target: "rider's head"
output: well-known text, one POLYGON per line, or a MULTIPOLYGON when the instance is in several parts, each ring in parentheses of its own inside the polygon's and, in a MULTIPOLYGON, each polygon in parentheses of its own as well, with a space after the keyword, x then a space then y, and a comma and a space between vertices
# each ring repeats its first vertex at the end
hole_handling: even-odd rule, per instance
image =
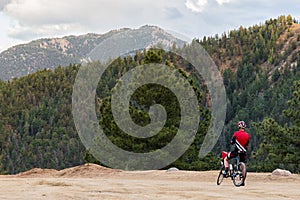
POLYGON ((238 124, 237 124, 239 129, 245 129, 246 127, 246 123, 243 121, 239 121, 238 124))

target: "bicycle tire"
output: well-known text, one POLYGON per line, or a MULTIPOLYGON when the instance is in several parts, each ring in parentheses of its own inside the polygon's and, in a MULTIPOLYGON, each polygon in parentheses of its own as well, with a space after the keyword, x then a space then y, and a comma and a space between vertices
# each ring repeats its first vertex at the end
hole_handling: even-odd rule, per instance
POLYGON ((238 187, 242 185, 242 183, 243 185, 245 180, 246 174, 247 172, 245 163, 242 162, 241 161, 237 167, 237 169, 234 169, 233 176, 232 175, 233 184, 238 187), (243 172, 244 170, 244 174, 243 172))
POLYGON ((217 185, 220 185, 222 182, 224 178, 223 171, 223 169, 225 168, 221 167, 217 180, 217 185))

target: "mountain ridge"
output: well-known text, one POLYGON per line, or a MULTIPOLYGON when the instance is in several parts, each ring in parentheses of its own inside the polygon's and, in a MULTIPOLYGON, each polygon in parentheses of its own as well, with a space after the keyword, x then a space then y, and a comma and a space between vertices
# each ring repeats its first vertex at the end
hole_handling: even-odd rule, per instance
POLYGON ((169 47, 175 42, 176 44, 183 45, 185 42, 173 36, 169 33, 158 26, 144 25, 137 29, 124 28, 112 30, 104 34, 90 33, 76 36, 72 35, 62 37, 48 38, 43 38, 31 41, 31 42, 14 46, 0 53, 0 72, 1 76, 0 79, 5 80, 9 80, 16 77, 21 77, 45 68, 52 69, 58 66, 66 66, 70 64, 76 64, 81 63, 81 59, 85 57, 96 47, 102 42, 116 34, 129 32, 134 37, 138 40, 142 40, 149 43, 146 47, 151 46, 161 43, 169 47))

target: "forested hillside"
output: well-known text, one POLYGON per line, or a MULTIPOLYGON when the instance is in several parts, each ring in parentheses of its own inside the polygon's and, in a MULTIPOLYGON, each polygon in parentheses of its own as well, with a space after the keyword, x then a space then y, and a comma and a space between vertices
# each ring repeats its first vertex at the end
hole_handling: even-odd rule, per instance
MULTIPOLYGON (((211 56, 219 68, 223 76, 228 100, 227 113, 224 130, 213 152, 203 159, 197 157, 210 120, 209 101, 206 88, 190 65, 175 55, 164 51, 151 49, 143 52, 137 52, 135 56, 116 59, 105 73, 104 78, 98 85, 96 101, 100 124, 105 127, 106 133, 112 142, 125 149, 137 152, 149 151, 163 146, 172 139, 178 127, 179 112, 177 107, 178 103, 170 91, 165 88, 154 85, 148 85, 139 89, 131 99, 130 109, 133 119, 137 124, 144 125, 149 123, 148 107, 155 103, 159 103, 165 106, 168 116, 166 125, 161 132, 150 140, 138 139, 124 135, 116 125, 112 117, 110 106, 110 95, 119 77, 127 71, 138 65, 151 62, 165 64, 178 71, 189 80, 197 94, 200 108, 199 113, 201 119, 195 141, 186 153, 172 165, 181 169, 200 170, 215 169, 218 165, 218 157, 221 150, 230 150, 229 140, 236 129, 237 121, 242 120, 246 121, 251 138, 249 153, 248 169, 256 171, 270 171, 278 167, 300 173, 300 135, 299 112, 300 48, 300 25, 290 16, 280 16, 279 18, 267 20, 264 24, 255 25, 248 28, 241 27, 219 36, 206 37, 192 41, 201 44, 211 56)), ((54 70, 45 70, 17 79, 0 82, 0 173, 15 173, 35 167, 59 169, 84 163, 84 158, 89 161, 93 159, 83 146, 76 132, 71 112, 72 90, 75 77, 80 66, 72 65, 66 67, 60 67, 54 70)))
POLYGON ((220 68, 222 72, 228 100, 228 107, 225 129, 219 141, 220 145, 216 146, 217 152, 224 148, 229 149, 229 142, 233 132, 236 130, 236 121, 243 120, 247 122, 249 131, 251 135, 250 154, 249 152, 250 161, 249 166, 251 170, 271 170, 276 167, 280 166, 295 171, 299 171, 300 157, 295 148, 299 144, 295 144, 291 141, 300 135, 299 131, 294 133, 295 138, 290 138, 286 140, 278 141, 283 152, 287 148, 294 149, 287 151, 293 155, 288 155, 284 161, 281 159, 275 160, 269 158, 270 154, 274 154, 274 150, 279 148, 275 145, 268 150, 271 152, 264 152, 264 156, 251 156, 252 153, 263 150, 262 144, 272 140, 272 133, 265 138, 264 132, 258 131, 253 124, 256 122, 262 122, 266 117, 270 117, 283 126, 293 126, 292 121, 282 114, 283 110, 287 109, 291 106, 287 102, 291 99, 295 89, 293 85, 295 81, 300 79, 300 25, 290 16, 281 16, 276 19, 267 20, 264 24, 254 26, 247 28, 241 27, 221 36, 205 37, 200 42, 209 53, 220 68), (252 162, 270 166, 268 167, 252 167, 252 162), (290 156, 294 158, 289 161, 290 156), (294 163, 292 167, 290 163, 294 163))
POLYGON ((71 113, 72 93, 73 85, 78 69, 76 66, 70 66, 65 68, 59 67, 55 71, 45 70, 27 76, 19 79, 15 79, 9 82, 0 82, 1 91, 0 96, 1 111, 0 115, 1 119, 0 124, 0 138, 1 152, 0 161, 1 173, 15 173, 35 167, 52 168, 57 168, 61 169, 83 163, 84 152, 84 148, 80 141, 76 132, 71 113))

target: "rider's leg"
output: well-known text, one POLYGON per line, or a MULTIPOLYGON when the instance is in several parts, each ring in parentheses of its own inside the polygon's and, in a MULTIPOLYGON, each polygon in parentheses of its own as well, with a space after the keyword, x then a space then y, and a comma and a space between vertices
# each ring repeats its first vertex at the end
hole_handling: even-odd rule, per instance
MULTIPOLYGON (((244 165, 242 165, 242 172, 244 176, 244 181, 242 185, 243 187, 245 185, 246 175, 247 175, 246 170, 246 166, 244 165)), ((246 153, 241 153, 239 156, 240 162, 243 162, 245 165, 246 161, 246 153)))
POLYGON ((229 163, 227 155, 224 159, 224 164, 226 170, 226 168, 229 169, 229 163))
MULTIPOLYGON (((245 186, 245 182, 247 173, 246 174, 246 169, 245 165, 242 165, 242 171, 244 178, 242 184, 239 186, 245 186)), ((243 164, 244 164, 244 163, 243 162, 243 164)))
POLYGON ((238 155, 236 150, 232 150, 234 151, 228 153, 228 154, 224 159, 225 174, 227 174, 227 173, 229 169, 229 159, 230 159, 238 155))
POLYGON ((246 172, 245 166, 244 168, 243 166, 242 172, 244 176, 244 181, 245 183, 247 173, 246 172))
POLYGON ((225 173, 227 173, 229 169, 229 163, 227 155, 224 159, 224 161, 225 173))

